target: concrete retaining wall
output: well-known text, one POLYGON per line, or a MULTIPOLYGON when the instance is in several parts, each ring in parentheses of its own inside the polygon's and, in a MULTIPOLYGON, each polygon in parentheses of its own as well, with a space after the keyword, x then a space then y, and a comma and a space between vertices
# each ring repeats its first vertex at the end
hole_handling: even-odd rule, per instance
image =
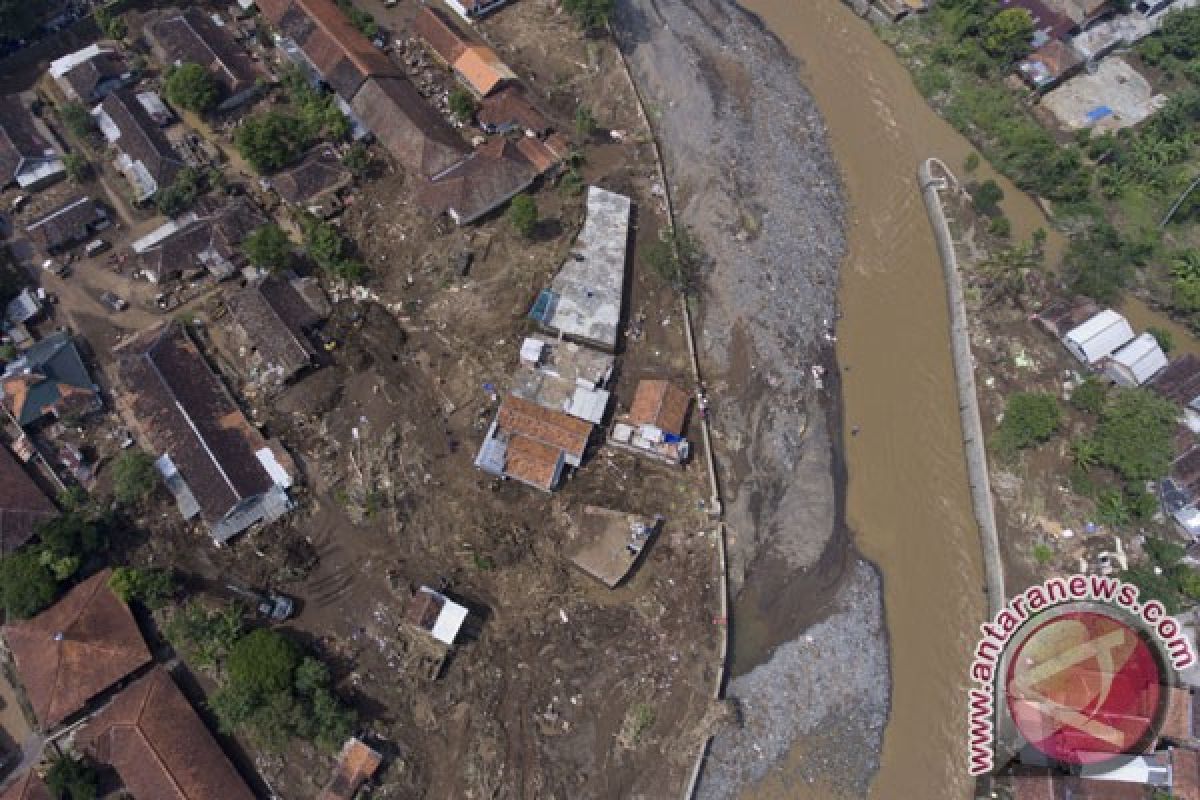
POLYGON ((918 177, 942 263, 950 318, 950 333, 964 445, 972 503, 980 534, 990 617, 994 616, 1005 604, 1004 577, 987 463, 986 447, 977 398, 967 316, 954 243, 941 199, 941 191, 958 191, 957 180, 941 161, 930 158, 918 167, 918 177))

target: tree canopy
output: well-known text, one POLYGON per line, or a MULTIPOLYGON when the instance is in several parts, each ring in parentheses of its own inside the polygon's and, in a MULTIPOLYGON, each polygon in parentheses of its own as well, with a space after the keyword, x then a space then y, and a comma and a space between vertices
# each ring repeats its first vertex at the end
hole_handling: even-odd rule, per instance
POLYGON ((175 583, 170 569, 141 568, 122 566, 114 569, 108 583, 113 592, 126 603, 139 602, 148 609, 155 610, 163 607, 175 592, 175 583))
POLYGON ((562 5, 563 9, 573 16, 581 28, 588 30, 603 28, 607 23, 612 14, 614 7, 614 0, 563 0, 562 5))
POLYGON ((271 172, 282 168, 293 162, 302 154, 308 143, 305 127, 296 118, 272 111, 245 118, 234 134, 234 143, 240 154, 259 172, 271 172))
POLYGON ((1099 463, 1111 468, 1128 481, 1158 480, 1167 473, 1173 454, 1172 438, 1177 426, 1178 411, 1171 402, 1147 390, 1139 389, 1117 389, 1112 393, 1103 409, 1093 438, 1096 445, 1099 463))
POLYGON ((37 549, 25 548, 0 559, 0 604, 9 615, 18 618, 30 617, 50 605, 56 597, 58 585, 54 575, 42 561, 37 549))
POLYGON ((45 776, 46 785, 52 796, 61 800, 94 800, 98 793, 98 777, 95 769, 82 759, 76 759, 69 755, 63 755, 54 759, 45 776))
POLYGON ((983 47, 989 54, 1006 63, 1010 63, 1029 52, 1034 31, 1034 24, 1030 12, 1024 8, 1014 7, 1000 11, 987 23, 983 39, 983 47))
POLYGON ((182 108, 199 113, 205 113, 215 108, 220 99, 220 88, 211 73, 199 64, 188 62, 170 68, 165 81, 165 90, 169 101, 182 108))
POLYGON ((120 453, 113 466, 113 484, 114 494, 118 502, 123 505, 134 505, 149 496, 158 485, 159 475, 155 466, 153 456, 139 449, 133 448, 120 453))
POLYGON ((511 200, 507 215, 508 219, 515 231, 523 237, 530 238, 537 229, 539 218, 539 213, 536 201, 527 194, 519 194, 511 200))
POLYGON ((278 269, 286 265, 291 256, 293 244, 281 227, 274 223, 268 223, 250 233, 242 242, 241 248, 250 263, 263 269, 272 270, 278 269))
POLYGON ((1017 392, 1008 397, 1003 418, 999 426, 993 434, 992 444, 1001 454, 1010 455, 1048 440, 1058 430, 1063 416, 1057 400, 1052 394, 1040 392, 1017 392))

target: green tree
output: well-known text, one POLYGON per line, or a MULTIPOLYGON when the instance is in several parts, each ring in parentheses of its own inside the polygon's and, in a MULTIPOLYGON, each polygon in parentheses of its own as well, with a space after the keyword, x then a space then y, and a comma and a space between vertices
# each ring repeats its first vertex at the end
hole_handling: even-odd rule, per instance
POLYGON ((1061 410, 1056 399, 1052 394, 1040 392, 1017 392, 1008 397, 1003 418, 999 426, 993 434, 992 444, 1002 455, 1011 456, 1020 450, 1032 447, 1049 439, 1059 429, 1061 422, 1061 410))
POLYGON ((988 179, 981 183, 972 193, 972 201, 975 208, 980 214, 992 215, 998 211, 1000 203, 1004 196, 1003 190, 994 180, 988 179))
POLYGON ((342 160, 343 165, 352 172, 355 176, 360 177, 366 174, 370 167, 372 159, 369 148, 361 142, 355 142, 348 149, 342 160))
POLYGON ((1170 262, 1170 273, 1172 277, 1172 302, 1178 309, 1189 312, 1200 311, 1200 249, 1179 250, 1170 262))
POLYGON ((612 14, 614 7, 614 0, 563 0, 562 5, 563 9, 568 12, 585 31, 597 30, 606 26, 612 14))
POLYGON ((265 269, 276 270, 286 265, 292 254, 292 243, 281 227, 274 223, 269 223, 256 229, 243 240, 241 249, 252 265, 265 269))
POLYGON ((449 108, 453 114, 457 117, 460 122, 465 123, 469 122, 472 118, 476 110, 476 104, 473 96, 464 89, 455 87, 450 93, 448 99, 449 108))
POLYGON ((21 39, 33 32, 37 25, 37 6, 27 0, 0 0, 0 37, 15 39, 21 39))
POLYGON ((155 204, 160 213, 173 217, 185 212, 193 206, 204 189, 203 175, 196 169, 192 167, 185 167, 177 174, 173 183, 169 186, 160 188, 154 198, 155 204))
POLYGON ((281 634, 271 629, 261 628, 251 632, 237 641, 231 649, 227 661, 227 669, 231 684, 247 690, 252 697, 264 698, 272 694, 290 690, 293 686, 293 674, 301 661, 301 654, 295 643, 281 634))
POLYGON ((212 668, 225 658, 243 631, 243 611, 239 605, 233 604, 218 610, 211 610, 199 602, 191 601, 173 613, 164 628, 165 635, 175 648, 183 653, 188 660, 201 667, 212 668))
POLYGON ((188 62, 170 68, 167 74, 164 85, 168 100, 173 104, 184 109, 205 114, 215 108, 220 99, 220 87, 211 73, 199 64, 188 62))
POLYGON ((519 194, 511 200, 507 214, 510 224, 517 233, 526 238, 532 237, 537 228, 539 220, 539 212, 535 200, 527 194, 519 194))
POLYGON ((144 451, 134 448, 122 452, 113 465, 113 483, 114 495, 119 503, 127 506, 137 504, 149 496, 159 484, 159 475, 152 456, 144 451))
POLYGON ((42 563, 38 551, 32 548, 25 548, 0 559, 0 604, 10 616, 18 618, 30 617, 50 605, 57 595, 58 584, 48 566, 42 563))
POLYGON ((63 755, 53 760, 45 776, 46 783, 51 795, 59 800, 95 800, 98 793, 98 776, 96 770, 84 760, 75 758, 69 755, 63 755))
POLYGON ((86 158, 76 152, 72 152, 64 155, 63 160, 63 165, 67 175, 72 181, 78 184, 84 182, 90 174, 90 165, 86 158))
POLYGON ((989 21, 982 41, 985 50, 1003 64, 1010 64, 1018 58, 1027 54, 1030 50, 1034 28, 1032 17, 1026 9, 1015 7, 1000 11, 989 21))
POLYGON ((576 133, 580 138, 585 140, 591 137, 595 132, 598 126, 597 120, 588 107, 580 105, 576 109, 574 117, 574 122, 576 133))
POLYGON ((124 38, 128 31, 127 25, 121 15, 104 5, 95 8, 95 19, 97 24, 107 37, 111 39, 120 40, 124 38))
POLYGON ((1069 401, 1073 408, 1091 414, 1099 414, 1104 405, 1108 392, 1106 385, 1093 376, 1089 376, 1072 392, 1069 401))
POLYGON ((1171 331, 1161 327, 1155 326, 1151 326, 1146 329, 1155 339, 1164 353, 1170 353, 1174 345, 1174 340, 1171 331))
POLYGON ((71 133, 80 139, 88 139, 96 130, 96 124, 94 119, 83 105, 73 102, 68 102, 59 108, 59 114, 63 123, 71 133))
POLYGON ((1177 410, 1171 402, 1151 392, 1140 389, 1117 389, 1112 394, 1101 413, 1094 437, 1097 446, 1100 463, 1112 468, 1127 481, 1157 480, 1167 473, 1173 454, 1172 440, 1177 424, 1177 410))
POLYGON ((171 570, 165 569, 129 567, 123 566, 114 569, 109 579, 109 587, 127 604, 136 601, 151 610, 156 610, 165 606, 175 592, 175 582, 171 570))
POLYGON ((304 245, 306 253, 315 264, 332 277, 354 282, 361 280, 365 271, 363 264, 350 256, 348 243, 337 228, 310 215, 305 215, 299 220, 304 236, 304 245))
POLYGON ((104 530, 98 521, 82 511, 64 513, 40 523, 35 530, 44 548, 58 558, 74 556, 85 558, 102 550, 105 544, 104 530))
POLYGON ((234 143, 240 154, 259 172, 270 172, 283 168, 298 158, 307 146, 308 139, 305 127, 296 118, 272 111, 246 118, 234 133, 234 143))

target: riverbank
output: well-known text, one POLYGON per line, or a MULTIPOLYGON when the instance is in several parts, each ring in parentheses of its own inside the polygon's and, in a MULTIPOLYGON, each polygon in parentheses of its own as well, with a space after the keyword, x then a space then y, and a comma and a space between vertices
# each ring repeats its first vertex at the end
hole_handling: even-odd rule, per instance
POLYGON ((822 796, 863 794, 877 765, 888 700, 887 650, 878 573, 854 553, 842 520, 842 477, 835 443, 841 441, 837 370, 826 334, 835 317, 838 268, 845 255, 845 207, 820 115, 800 80, 797 62, 751 15, 727 3, 631 0, 618 6, 614 27, 659 134, 679 221, 692 230, 715 265, 708 274, 697 338, 718 423, 714 435, 726 495, 731 590, 734 594, 735 673, 726 693, 740 706, 743 726, 718 732, 700 789, 701 797, 728 797, 761 780, 797 750, 837 752, 836 757, 806 758, 798 774, 822 796), (818 388, 814 366, 825 369, 824 388, 818 388))

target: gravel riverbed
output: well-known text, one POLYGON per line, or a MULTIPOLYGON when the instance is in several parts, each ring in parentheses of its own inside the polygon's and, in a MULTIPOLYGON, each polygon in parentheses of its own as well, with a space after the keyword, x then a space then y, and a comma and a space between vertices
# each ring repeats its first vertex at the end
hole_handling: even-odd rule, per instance
POLYGON ((877 768, 888 701, 888 661, 879 576, 854 554, 841 520, 841 478, 834 444, 840 435, 835 363, 826 334, 835 321, 838 268, 845 254, 845 207, 822 121, 793 57, 753 16, 728 1, 620 0, 615 17, 616 32, 659 135, 677 213, 711 258, 699 321, 699 345, 713 403, 714 431, 729 530, 731 592, 747 589, 764 598, 758 627, 768 630, 763 663, 730 683, 727 694, 742 706, 742 724, 719 732, 700 788, 703 798, 730 797, 753 785, 795 753, 803 752, 804 780, 849 796, 862 795, 877 768), (813 365, 829 368, 823 389, 814 381, 813 365))

